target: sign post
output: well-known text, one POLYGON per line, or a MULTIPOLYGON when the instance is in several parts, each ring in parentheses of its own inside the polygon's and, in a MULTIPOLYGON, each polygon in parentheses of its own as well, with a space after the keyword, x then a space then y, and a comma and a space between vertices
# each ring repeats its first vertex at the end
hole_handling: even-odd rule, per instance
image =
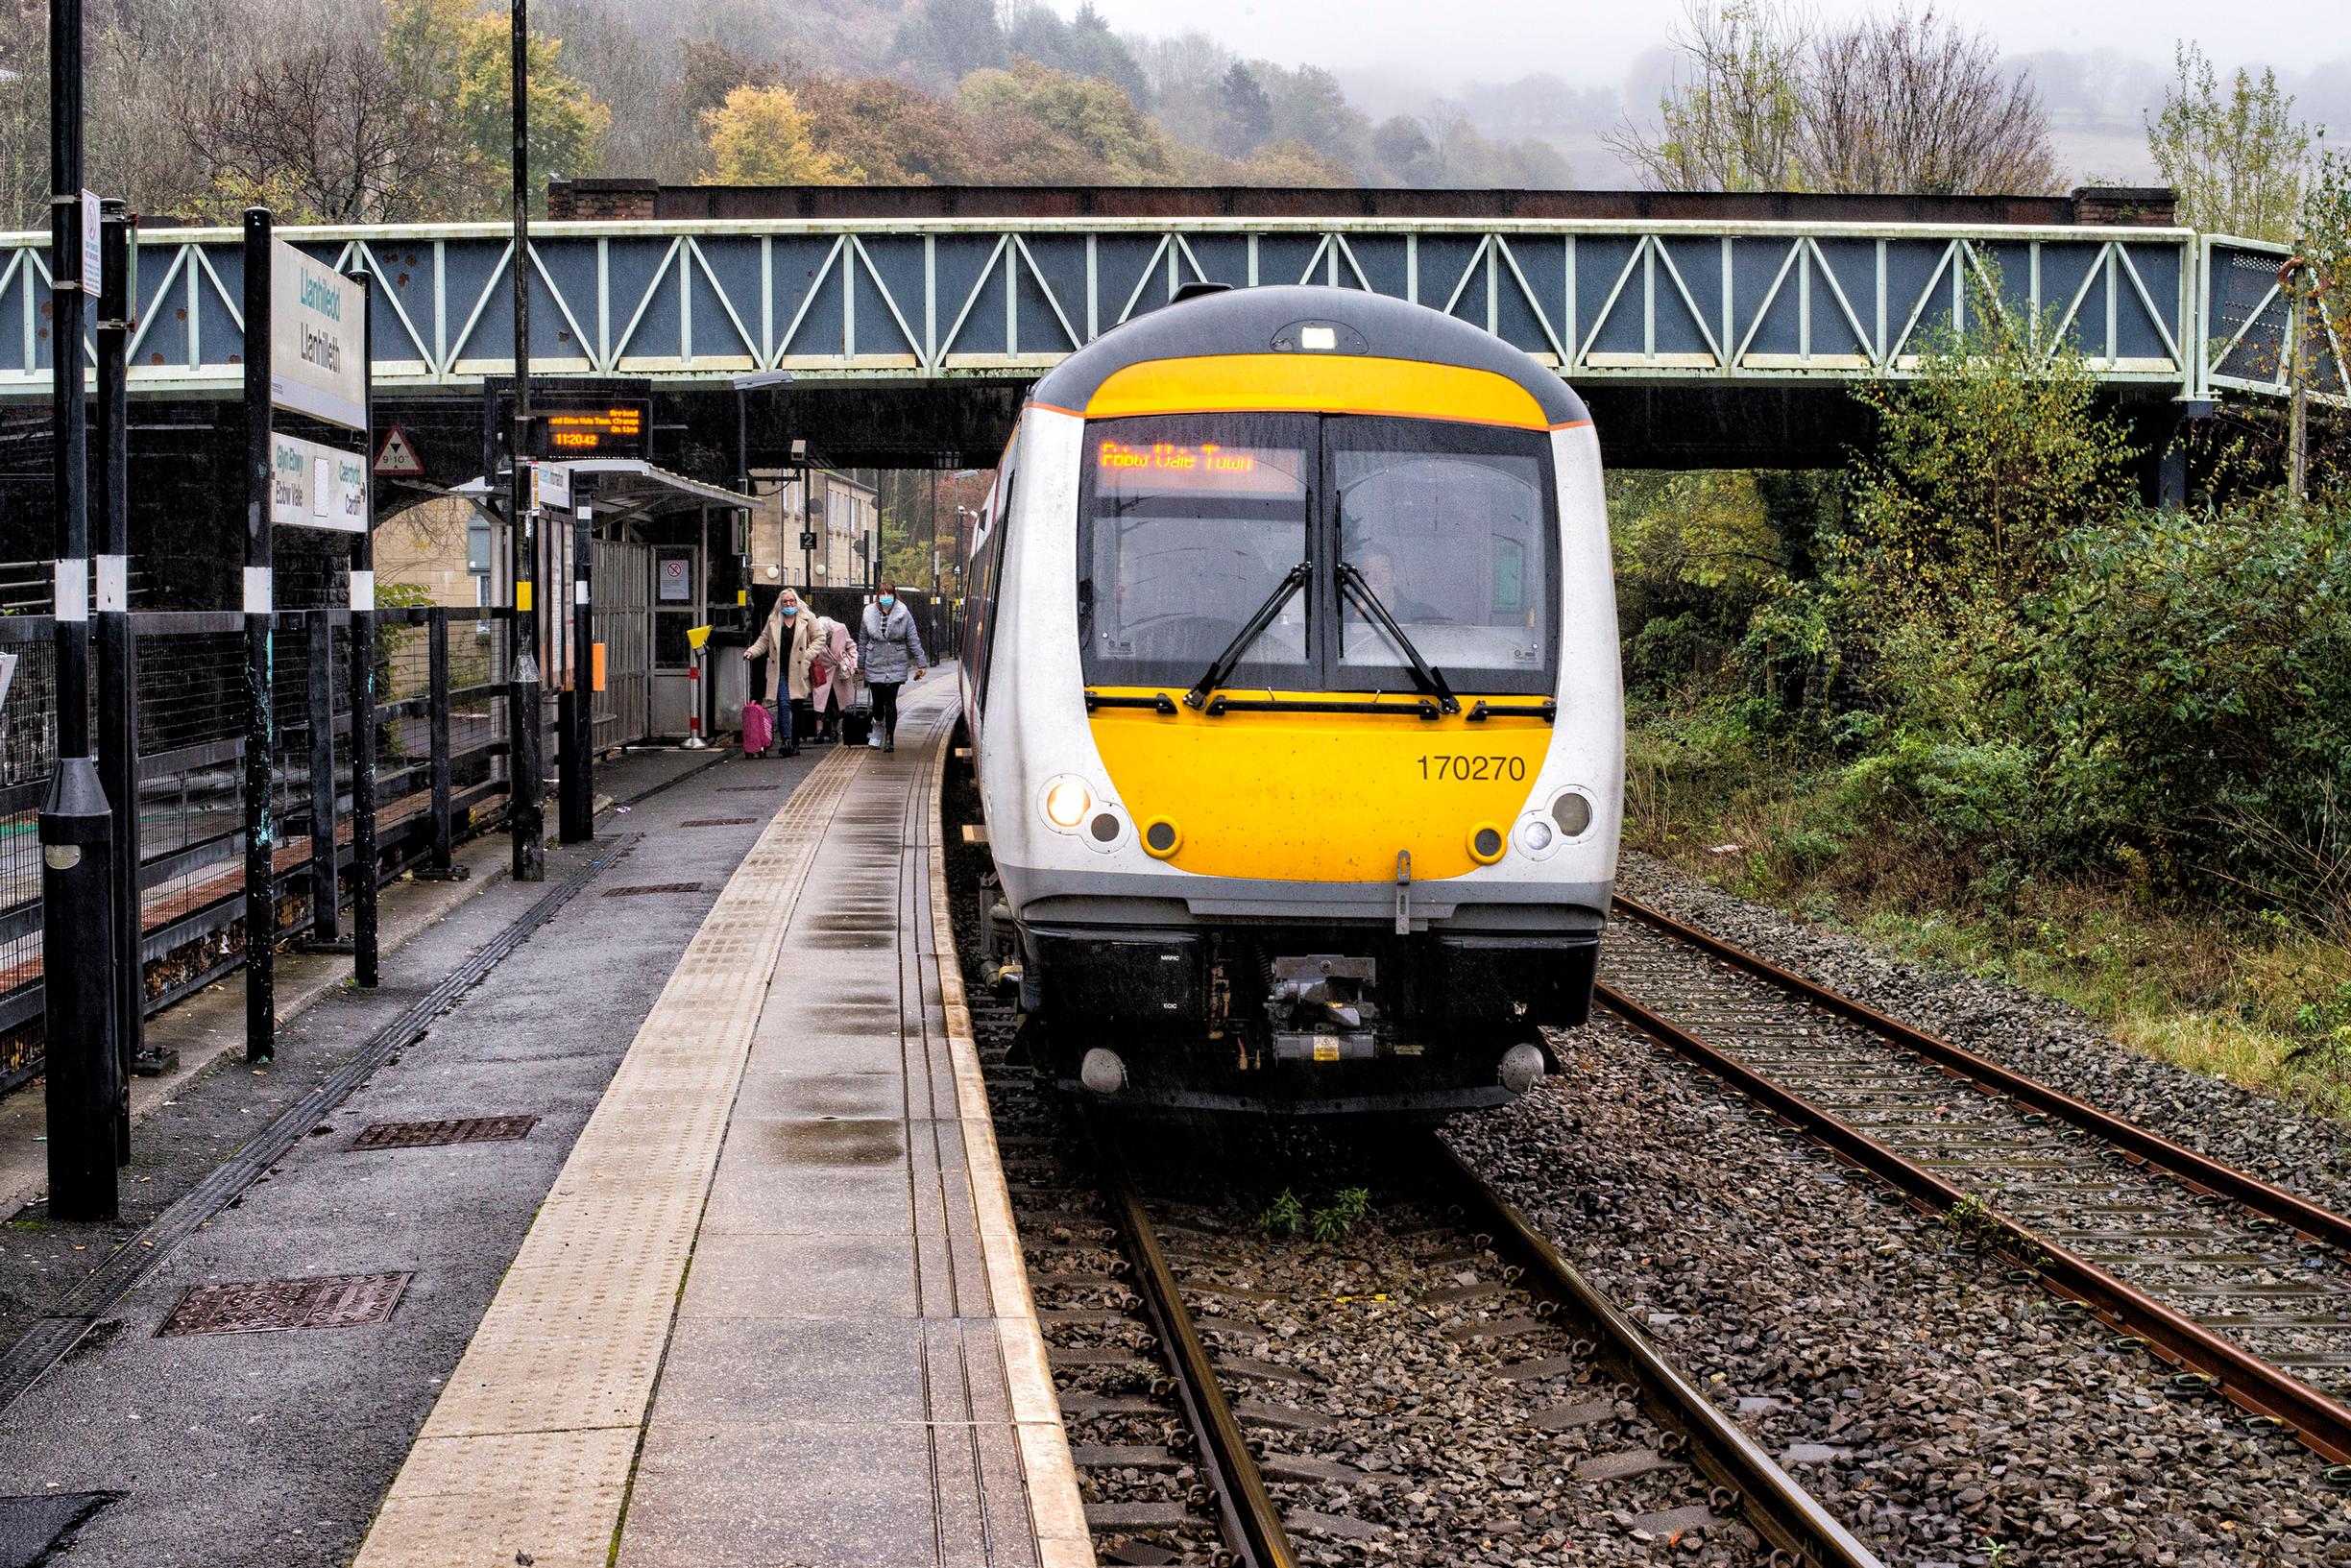
MULTIPOLYGON (((363 284, 274 237, 271 212, 256 206, 246 211, 244 230, 245 392, 247 426, 247 543, 244 581, 248 695, 244 766, 246 1020, 248 1060, 269 1062, 275 1054, 276 852, 279 833, 272 812, 271 763, 274 747, 274 529, 281 525, 323 528, 366 537, 370 517, 369 455, 277 433, 272 420, 279 409, 341 426, 366 439, 370 432, 367 292, 363 284)), ((313 904, 339 902, 331 820, 313 824, 313 904)), ((325 746, 313 745, 312 769, 328 774, 325 815, 333 811, 331 725, 325 746)), ((330 932, 337 924, 331 913, 319 925, 330 932)))

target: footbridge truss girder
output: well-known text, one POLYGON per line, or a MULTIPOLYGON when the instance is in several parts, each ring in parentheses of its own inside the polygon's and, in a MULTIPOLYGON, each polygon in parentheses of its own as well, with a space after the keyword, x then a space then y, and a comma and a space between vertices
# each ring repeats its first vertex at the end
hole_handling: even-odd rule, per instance
MULTIPOLYGON (((530 265, 534 374, 642 377, 676 387, 725 387, 743 374, 788 370, 796 379, 1027 380, 1114 326, 1166 303, 1185 282, 1320 282, 1415 300, 1479 324, 1581 383, 1835 385, 1877 374, 1907 375, 1939 328, 1963 324, 1985 298, 2040 313, 2110 387, 2192 399, 2286 390, 2292 314, 2278 277, 2285 248, 2176 229, 1641 221, 1246 220, 645 221, 545 224, 533 230, 530 265)), ((312 256, 377 279, 375 360, 378 389, 395 396, 464 393, 512 370, 512 240, 502 225, 281 229, 312 256)), ((243 376, 240 231, 227 229, 153 230, 141 236, 132 390, 147 396, 234 398, 243 376)), ((51 350, 45 234, 0 235, 0 400, 47 397, 51 350)), ((2317 397, 2351 401, 2342 320, 2321 299, 2306 326, 2308 375, 2317 397)))

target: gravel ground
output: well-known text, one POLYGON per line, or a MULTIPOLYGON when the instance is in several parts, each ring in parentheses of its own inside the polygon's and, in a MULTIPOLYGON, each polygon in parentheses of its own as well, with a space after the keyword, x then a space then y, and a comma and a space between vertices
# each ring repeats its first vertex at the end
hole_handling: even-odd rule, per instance
POLYGON ((2110 1349, 2102 1327, 2060 1314, 2051 1298, 1951 1247, 1940 1225, 1751 1110, 1622 1025, 1608 1021, 1555 1036, 1564 1072, 1516 1105, 1484 1118, 1457 1118, 1448 1136, 1608 1292, 1647 1323, 1661 1344, 1891 1565, 2351 1564, 2351 1496, 2324 1485, 2318 1461, 2286 1438, 2246 1435, 2223 1402, 2166 1396, 2154 1361, 2110 1349))
POLYGON ((1659 859, 1628 852, 1621 860, 1619 885, 1625 893, 1801 975, 2200 1151, 2337 1211, 2351 1212, 2351 1126, 2293 1110, 2273 1098, 2156 1060, 2109 1039, 2079 1010, 2006 983, 1891 961, 1850 934, 1817 928, 1723 892, 1659 859))

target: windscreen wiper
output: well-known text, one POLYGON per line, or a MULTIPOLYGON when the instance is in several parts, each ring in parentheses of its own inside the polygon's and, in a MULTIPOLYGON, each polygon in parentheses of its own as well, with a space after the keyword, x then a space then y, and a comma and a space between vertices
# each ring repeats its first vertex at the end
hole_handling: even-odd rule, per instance
POLYGON ((1184 697, 1185 704, 1197 711, 1204 707, 1211 693, 1226 680, 1247 652, 1275 619, 1291 598, 1311 581, 1311 564, 1302 561, 1291 569, 1184 697))
POLYGON ((1416 680, 1423 690, 1436 697, 1443 713, 1459 713, 1460 707, 1442 672, 1427 662, 1352 564, 1343 559, 1337 567, 1341 588, 1389 635, 1409 659, 1416 680))

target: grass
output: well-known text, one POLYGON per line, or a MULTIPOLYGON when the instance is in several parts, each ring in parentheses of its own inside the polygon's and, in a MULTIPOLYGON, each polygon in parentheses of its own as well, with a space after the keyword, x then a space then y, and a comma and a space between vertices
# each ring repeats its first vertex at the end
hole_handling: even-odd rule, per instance
POLYGON ((1636 728, 1629 737, 1626 841, 1730 891, 1819 924, 1841 926, 1889 955, 2007 981, 2075 1006, 2120 1042, 2147 1054, 2333 1118, 2351 1120, 2351 943, 2305 929, 2280 915, 2164 893, 2126 851, 2109 878, 2056 880, 2010 866, 1984 867, 1897 820, 1856 825, 1835 788, 1835 770, 1788 764, 1679 720, 1636 728))

